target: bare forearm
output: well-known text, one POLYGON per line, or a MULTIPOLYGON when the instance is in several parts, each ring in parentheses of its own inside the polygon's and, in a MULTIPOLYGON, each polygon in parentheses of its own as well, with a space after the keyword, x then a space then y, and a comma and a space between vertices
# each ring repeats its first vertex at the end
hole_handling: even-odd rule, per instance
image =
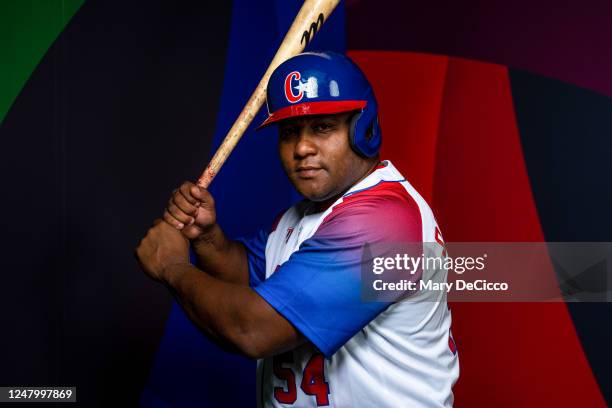
POLYGON ((164 274, 164 280, 174 293, 177 299, 192 321, 209 336, 238 350, 243 354, 253 358, 259 358, 292 348, 304 341, 300 334, 249 287, 225 282, 208 275, 189 264, 178 264, 170 267, 164 274))
POLYGON ((229 282, 241 285, 248 285, 248 263, 245 249, 241 244, 228 238, 216 223, 209 232, 192 241, 192 246, 196 255, 199 267, 211 275, 226 282, 229 282))
POLYGON ((244 286, 232 284, 212 277, 190 265, 183 264, 171 266, 171 270, 167 271, 165 280, 192 321, 207 334, 215 339, 229 343, 237 347, 242 343, 241 337, 247 330, 242 326, 240 316, 237 311, 244 307, 240 304, 248 302, 250 289, 244 286), (223 295, 231 291, 235 295, 227 297, 223 295))

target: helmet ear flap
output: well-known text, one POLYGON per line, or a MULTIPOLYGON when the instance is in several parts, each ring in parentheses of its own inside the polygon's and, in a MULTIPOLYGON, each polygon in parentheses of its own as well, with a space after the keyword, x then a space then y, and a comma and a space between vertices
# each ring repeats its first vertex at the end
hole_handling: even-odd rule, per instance
POLYGON ((350 120, 349 127, 349 142, 351 147, 355 152, 361 156, 363 156, 363 154, 360 150, 357 144, 355 139, 355 135, 356 131, 355 130, 357 122, 362 115, 363 111, 359 112, 357 112, 353 114, 350 120))
POLYGON ((363 157, 373 157, 378 153, 381 143, 381 133, 378 116, 376 109, 366 109, 354 115, 351 119, 349 131, 349 139, 351 146, 356 153, 363 157))

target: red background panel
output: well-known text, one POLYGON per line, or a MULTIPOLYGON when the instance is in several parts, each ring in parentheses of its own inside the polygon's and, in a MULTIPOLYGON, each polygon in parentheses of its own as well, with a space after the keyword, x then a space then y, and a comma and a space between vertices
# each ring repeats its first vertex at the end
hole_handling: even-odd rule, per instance
MULTIPOLYGON (((530 242, 544 239, 527 174, 517 129, 507 68, 498 65, 424 54, 397 52, 353 51, 348 54, 360 65, 374 86, 380 105, 383 134, 383 157, 391 160, 432 205, 447 241, 530 242)), ((457 406, 480 406, 485 403, 495 406, 606 406, 586 358, 564 303, 454 303, 453 308, 453 333, 459 349, 461 373, 455 392, 457 406)), ((544 279, 554 279, 553 272, 543 271, 544 279)))
POLYGON ((378 103, 383 114, 380 119, 384 137, 381 156, 390 160, 404 174, 427 201, 432 202, 433 186, 439 119, 447 67, 448 57, 400 52, 376 52, 376 57, 372 56, 372 52, 352 51, 347 53, 365 72, 375 89, 378 103))

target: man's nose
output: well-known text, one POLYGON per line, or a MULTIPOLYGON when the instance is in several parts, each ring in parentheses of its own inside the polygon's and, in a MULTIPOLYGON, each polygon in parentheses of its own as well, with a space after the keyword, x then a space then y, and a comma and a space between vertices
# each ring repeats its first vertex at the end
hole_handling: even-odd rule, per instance
POLYGON ((314 155, 317 151, 317 147, 314 141, 307 131, 303 129, 300 133, 296 143, 294 151, 294 155, 299 158, 305 157, 309 155, 314 155))

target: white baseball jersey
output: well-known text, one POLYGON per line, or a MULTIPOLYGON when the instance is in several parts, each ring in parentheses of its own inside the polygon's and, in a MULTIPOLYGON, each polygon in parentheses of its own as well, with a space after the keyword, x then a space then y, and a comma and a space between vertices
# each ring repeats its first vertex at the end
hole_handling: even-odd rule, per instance
POLYGON ((303 334, 310 341, 287 353, 258 361, 258 407, 390 407, 447 407, 453 404, 452 387, 459 375, 458 354, 450 331, 451 314, 443 294, 433 298, 414 297, 396 302, 368 302, 361 298, 361 268, 364 243, 405 242, 435 242, 440 240, 440 233, 432 211, 424 200, 389 161, 385 161, 366 177, 325 210, 313 213, 314 203, 303 201, 284 212, 269 231, 261 231, 255 239, 242 241, 247 249, 251 287, 303 334))

